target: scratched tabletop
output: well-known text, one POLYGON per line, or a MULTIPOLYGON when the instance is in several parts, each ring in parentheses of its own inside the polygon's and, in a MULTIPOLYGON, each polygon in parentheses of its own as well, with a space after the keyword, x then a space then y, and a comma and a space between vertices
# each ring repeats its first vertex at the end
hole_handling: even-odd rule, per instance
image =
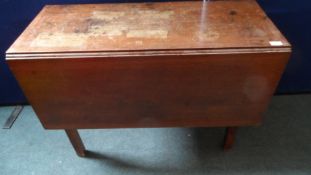
POLYGON ((121 51, 165 50, 181 50, 241 48, 269 48, 273 47, 284 48, 290 47, 288 42, 265 14, 256 2, 252 0, 228 0, 224 1, 196 2, 198 1, 186 2, 130 3, 108 4, 64 5, 46 5, 38 15, 8 50, 6 54, 41 53, 67 53, 121 51))

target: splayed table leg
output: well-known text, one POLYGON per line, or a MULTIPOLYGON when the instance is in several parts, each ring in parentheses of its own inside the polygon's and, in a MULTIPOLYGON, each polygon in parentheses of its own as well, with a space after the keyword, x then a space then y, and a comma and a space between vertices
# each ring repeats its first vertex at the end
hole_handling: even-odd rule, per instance
POLYGON ((86 151, 83 143, 77 130, 75 129, 66 129, 65 131, 70 141, 76 152, 78 156, 83 157, 87 156, 85 155, 86 151))

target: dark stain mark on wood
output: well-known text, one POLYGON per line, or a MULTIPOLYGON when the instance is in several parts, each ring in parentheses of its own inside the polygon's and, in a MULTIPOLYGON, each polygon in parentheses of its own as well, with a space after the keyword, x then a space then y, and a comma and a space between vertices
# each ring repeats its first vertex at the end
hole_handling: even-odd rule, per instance
POLYGON ((86 20, 86 23, 90 26, 99 26, 107 24, 107 21, 106 21, 102 19, 90 18, 86 20))
POLYGON ((233 16, 238 14, 237 13, 235 10, 234 10, 230 10, 229 14, 233 16))

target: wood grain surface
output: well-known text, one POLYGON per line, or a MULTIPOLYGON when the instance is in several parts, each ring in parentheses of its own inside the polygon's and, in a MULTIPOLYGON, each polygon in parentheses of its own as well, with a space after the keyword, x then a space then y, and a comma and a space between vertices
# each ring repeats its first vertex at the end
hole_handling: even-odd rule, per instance
POLYGON ((14 57, 19 53, 27 53, 32 55, 38 53, 62 53, 122 51, 161 50, 174 50, 236 48, 271 48, 271 41, 277 41, 276 45, 272 44, 274 48, 289 48, 289 44, 254 0, 228 0, 224 1, 210 1, 206 3, 196 1, 188 2, 140 3, 100 4, 78 5, 50 5, 46 6, 17 40, 7 51, 7 58, 14 57))

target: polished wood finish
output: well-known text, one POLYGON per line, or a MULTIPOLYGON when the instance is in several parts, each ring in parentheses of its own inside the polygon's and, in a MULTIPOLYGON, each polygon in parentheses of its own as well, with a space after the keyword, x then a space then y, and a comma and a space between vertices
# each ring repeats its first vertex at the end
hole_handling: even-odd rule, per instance
POLYGON ((261 123, 262 116, 273 93, 287 61, 288 53, 255 53, 249 54, 182 56, 148 56, 120 58, 95 58, 59 59, 12 60, 8 62, 44 127, 48 129, 77 128, 113 128, 136 127, 169 127, 178 126, 182 127, 209 126, 237 126, 256 125, 261 123))
POLYGON ((87 156, 86 155, 86 151, 83 143, 77 130, 73 129, 66 129, 65 131, 70 141, 78 156, 83 157, 87 156))
POLYGON ((231 149, 232 148, 235 141, 236 133, 237 128, 235 127, 228 127, 227 126, 226 131, 224 142, 224 146, 223 147, 225 151, 227 151, 231 149))
POLYGON ((258 125, 262 122, 262 115, 266 109, 288 60, 291 50, 290 45, 254 0, 225 0, 223 1, 196 2, 135 3, 46 6, 23 33, 8 50, 6 56, 7 62, 44 127, 48 129, 164 127, 199 127, 214 126, 230 127, 258 125))

